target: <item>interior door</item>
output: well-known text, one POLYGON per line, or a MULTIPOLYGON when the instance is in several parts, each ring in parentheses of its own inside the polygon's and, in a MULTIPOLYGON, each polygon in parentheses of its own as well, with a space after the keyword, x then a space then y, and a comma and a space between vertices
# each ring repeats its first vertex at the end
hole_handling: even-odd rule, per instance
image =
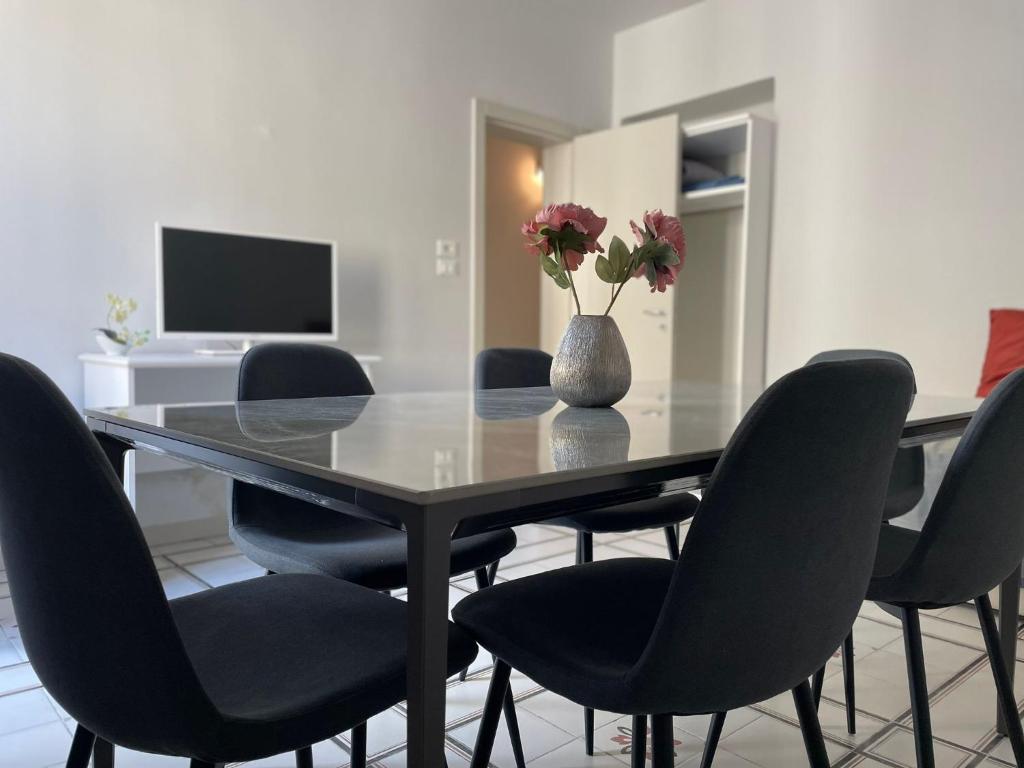
MULTIPOLYGON (((675 216, 680 193, 681 133, 677 115, 669 115, 577 137, 573 141, 572 174, 572 201, 588 207, 609 220, 601 242, 606 248, 613 235, 617 235, 631 247, 635 242, 629 223, 631 219, 640 223, 646 210, 660 209, 675 216)), ((640 278, 624 287, 612 311, 629 350, 634 382, 668 382, 672 378, 674 290, 651 294, 646 280, 640 278)), ((588 255, 583 266, 574 276, 584 314, 603 314, 611 297, 611 286, 599 280, 594 271, 594 255, 588 255)))

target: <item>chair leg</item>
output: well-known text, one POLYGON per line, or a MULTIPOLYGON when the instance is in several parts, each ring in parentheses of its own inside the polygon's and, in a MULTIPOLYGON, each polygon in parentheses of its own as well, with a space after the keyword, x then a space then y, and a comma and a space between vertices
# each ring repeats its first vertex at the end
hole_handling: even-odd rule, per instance
POLYGON ((94 768, 114 768, 114 745, 103 739, 96 737, 93 749, 93 764, 94 768))
POLYGON ((632 719, 631 768, 646 768, 647 738, 647 719, 646 715, 636 715, 632 719))
POLYGON ((490 564, 487 570, 487 580, 489 586, 493 586, 495 582, 500 560, 497 560, 490 564))
POLYGON ((510 683, 506 688, 506 692, 503 701, 503 711, 510 736, 516 768, 525 768, 526 763, 522 743, 515 706, 514 696, 510 683))
POLYGON ((1000 640, 989 597, 985 594, 974 599, 987 650, 1007 731, 1017 766, 1024 766, 1024 733, 1017 708, 1012 684, 1002 656, 1000 640))
POLYGON ((711 768, 724 725, 727 712, 713 713, 704 747, 700 768, 711 768))
POLYGON ((809 764, 813 768, 829 768, 829 761, 823 736, 814 703, 812 691, 807 681, 802 681, 792 692, 797 711, 809 764))
POLYGON ((672 768, 675 760, 673 730, 673 716, 669 714, 651 715, 652 768, 672 768))
POLYGON ((506 693, 509 688, 509 681, 511 669, 505 662, 498 660, 495 664, 485 703, 484 709, 478 732, 471 763, 471 768, 487 768, 489 763, 500 716, 506 693))
MULTIPOLYGON (((581 531, 577 533, 577 548, 576 561, 577 565, 592 562, 593 558, 593 533, 581 531)), ((589 708, 584 708, 584 733, 585 753, 589 756, 594 756, 594 711, 589 708)))
POLYGON ((665 537, 670 559, 674 560, 678 560, 679 554, 678 531, 676 525, 664 527, 665 537))
POLYGON ((78 725, 75 732, 67 760, 66 764, 66 768, 88 768, 91 759, 96 738, 94 734, 87 729, 83 725, 78 725))
POLYGON ((190 768, 222 768, 223 764, 219 764, 211 763, 200 760, 194 758, 190 760, 190 768))
POLYGON ((854 652, 853 631, 851 630, 844 641, 842 649, 844 684, 846 711, 847 729, 849 734, 856 734, 855 678, 854 673, 854 652))
POLYGON ((819 708, 822 695, 826 666, 822 666, 815 674, 813 678, 813 685, 812 696, 816 710, 819 708))
POLYGON ((914 608, 902 608, 902 616, 905 650, 907 659, 908 673, 918 768, 934 768, 935 764, 929 706, 927 684, 924 666, 922 640, 918 610, 914 608))
POLYGON ((367 725, 365 722, 353 728, 350 735, 351 751, 350 768, 366 768, 367 734, 367 725))
POLYGON ((304 748, 299 749, 295 751, 296 759, 296 768, 313 768, 314 765, 311 745, 304 748))

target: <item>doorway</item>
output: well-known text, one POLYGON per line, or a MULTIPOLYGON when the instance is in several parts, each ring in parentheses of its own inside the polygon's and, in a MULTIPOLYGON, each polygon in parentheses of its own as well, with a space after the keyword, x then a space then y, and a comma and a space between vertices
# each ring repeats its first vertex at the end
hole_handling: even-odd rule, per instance
POLYGON ((544 204, 543 176, 540 147, 533 141, 501 127, 490 125, 486 133, 485 229, 483 258, 484 292, 483 347, 516 347, 537 348, 540 343, 540 284, 536 269, 523 249, 520 226, 540 209, 544 204))
POLYGON ((545 148, 569 141, 580 132, 570 125, 539 115, 474 98, 472 107, 471 168, 471 234, 469 264, 471 289, 470 312, 470 379, 476 354, 487 347, 542 347, 542 306, 546 300, 539 264, 524 251, 519 227, 548 202, 544 183, 543 161, 545 148))

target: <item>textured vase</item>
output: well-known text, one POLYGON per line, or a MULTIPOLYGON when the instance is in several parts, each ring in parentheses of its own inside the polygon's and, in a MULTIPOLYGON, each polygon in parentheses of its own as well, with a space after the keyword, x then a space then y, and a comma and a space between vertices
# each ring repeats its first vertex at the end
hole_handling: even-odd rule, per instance
POLYGON ((560 471, 591 468, 628 462, 631 433, 628 421, 615 408, 589 409, 569 407, 558 413, 552 421, 550 436, 551 453, 554 465, 560 471))
POLYGON ((614 320, 610 316, 576 315, 571 320, 564 334, 551 368, 551 387, 555 394, 568 405, 578 407, 609 407, 623 398, 631 385, 631 366, 625 343, 614 320))

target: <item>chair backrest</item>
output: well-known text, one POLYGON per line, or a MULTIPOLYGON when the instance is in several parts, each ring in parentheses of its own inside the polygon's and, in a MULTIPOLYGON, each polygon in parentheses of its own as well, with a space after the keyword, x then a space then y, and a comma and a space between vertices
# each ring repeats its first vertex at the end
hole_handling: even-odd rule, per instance
MULTIPOLYGON (((325 345, 297 343, 265 343, 254 347, 246 353, 240 364, 237 394, 238 401, 327 397, 365 396, 374 395, 374 389, 358 361, 348 352, 325 345)), ((323 516, 325 511, 316 505, 286 496, 258 486, 232 481, 231 527, 247 524, 273 525, 276 520, 299 514, 323 516)))
POLYGON ((811 364, 782 377, 759 398, 739 425, 717 465, 686 538, 666 600, 645 651, 626 680, 655 712, 724 711, 766 699, 793 687, 822 666, 846 636, 864 598, 874 563, 886 483, 912 397, 912 371, 904 364, 887 360, 870 359, 811 364))
POLYGON ((955 451, 934 500, 916 546, 886 589, 908 603, 938 606, 958 604, 986 593, 1008 576, 1024 560, 1024 369, 1019 369, 1005 378, 979 407, 955 451))
POLYGON ((480 389, 494 389, 550 386, 550 371, 553 359, 551 355, 540 350, 524 348, 489 348, 478 353, 475 362, 475 388, 480 389))
MULTIPOLYGON (((909 513, 920 501, 924 492, 925 470, 923 446, 899 447, 893 465, 883 516, 884 521, 909 513)), ((900 361, 912 368, 908 360, 898 353, 882 350, 860 349, 840 349, 822 352, 815 355, 809 360, 809 364, 840 360, 849 360, 879 358, 900 361)), ((916 380, 913 393, 917 393, 916 380)))
POLYGON ((24 360, 0 354, 0 540, 20 632, 32 665, 45 687, 74 719, 107 740, 137 749, 187 755, 197 735, 215 727, 219 716, 202 689, 179 636, 163 590, 140 529, 111 464, 75 409, 47 376, 24 360))
POLYGON ((374 389, 358 361, 349 353, 333 347, 315 344, 291 343, 265 343, 254 347, 246 353, 240 364, 237 395, 238 401, 374 395, 374 389))

